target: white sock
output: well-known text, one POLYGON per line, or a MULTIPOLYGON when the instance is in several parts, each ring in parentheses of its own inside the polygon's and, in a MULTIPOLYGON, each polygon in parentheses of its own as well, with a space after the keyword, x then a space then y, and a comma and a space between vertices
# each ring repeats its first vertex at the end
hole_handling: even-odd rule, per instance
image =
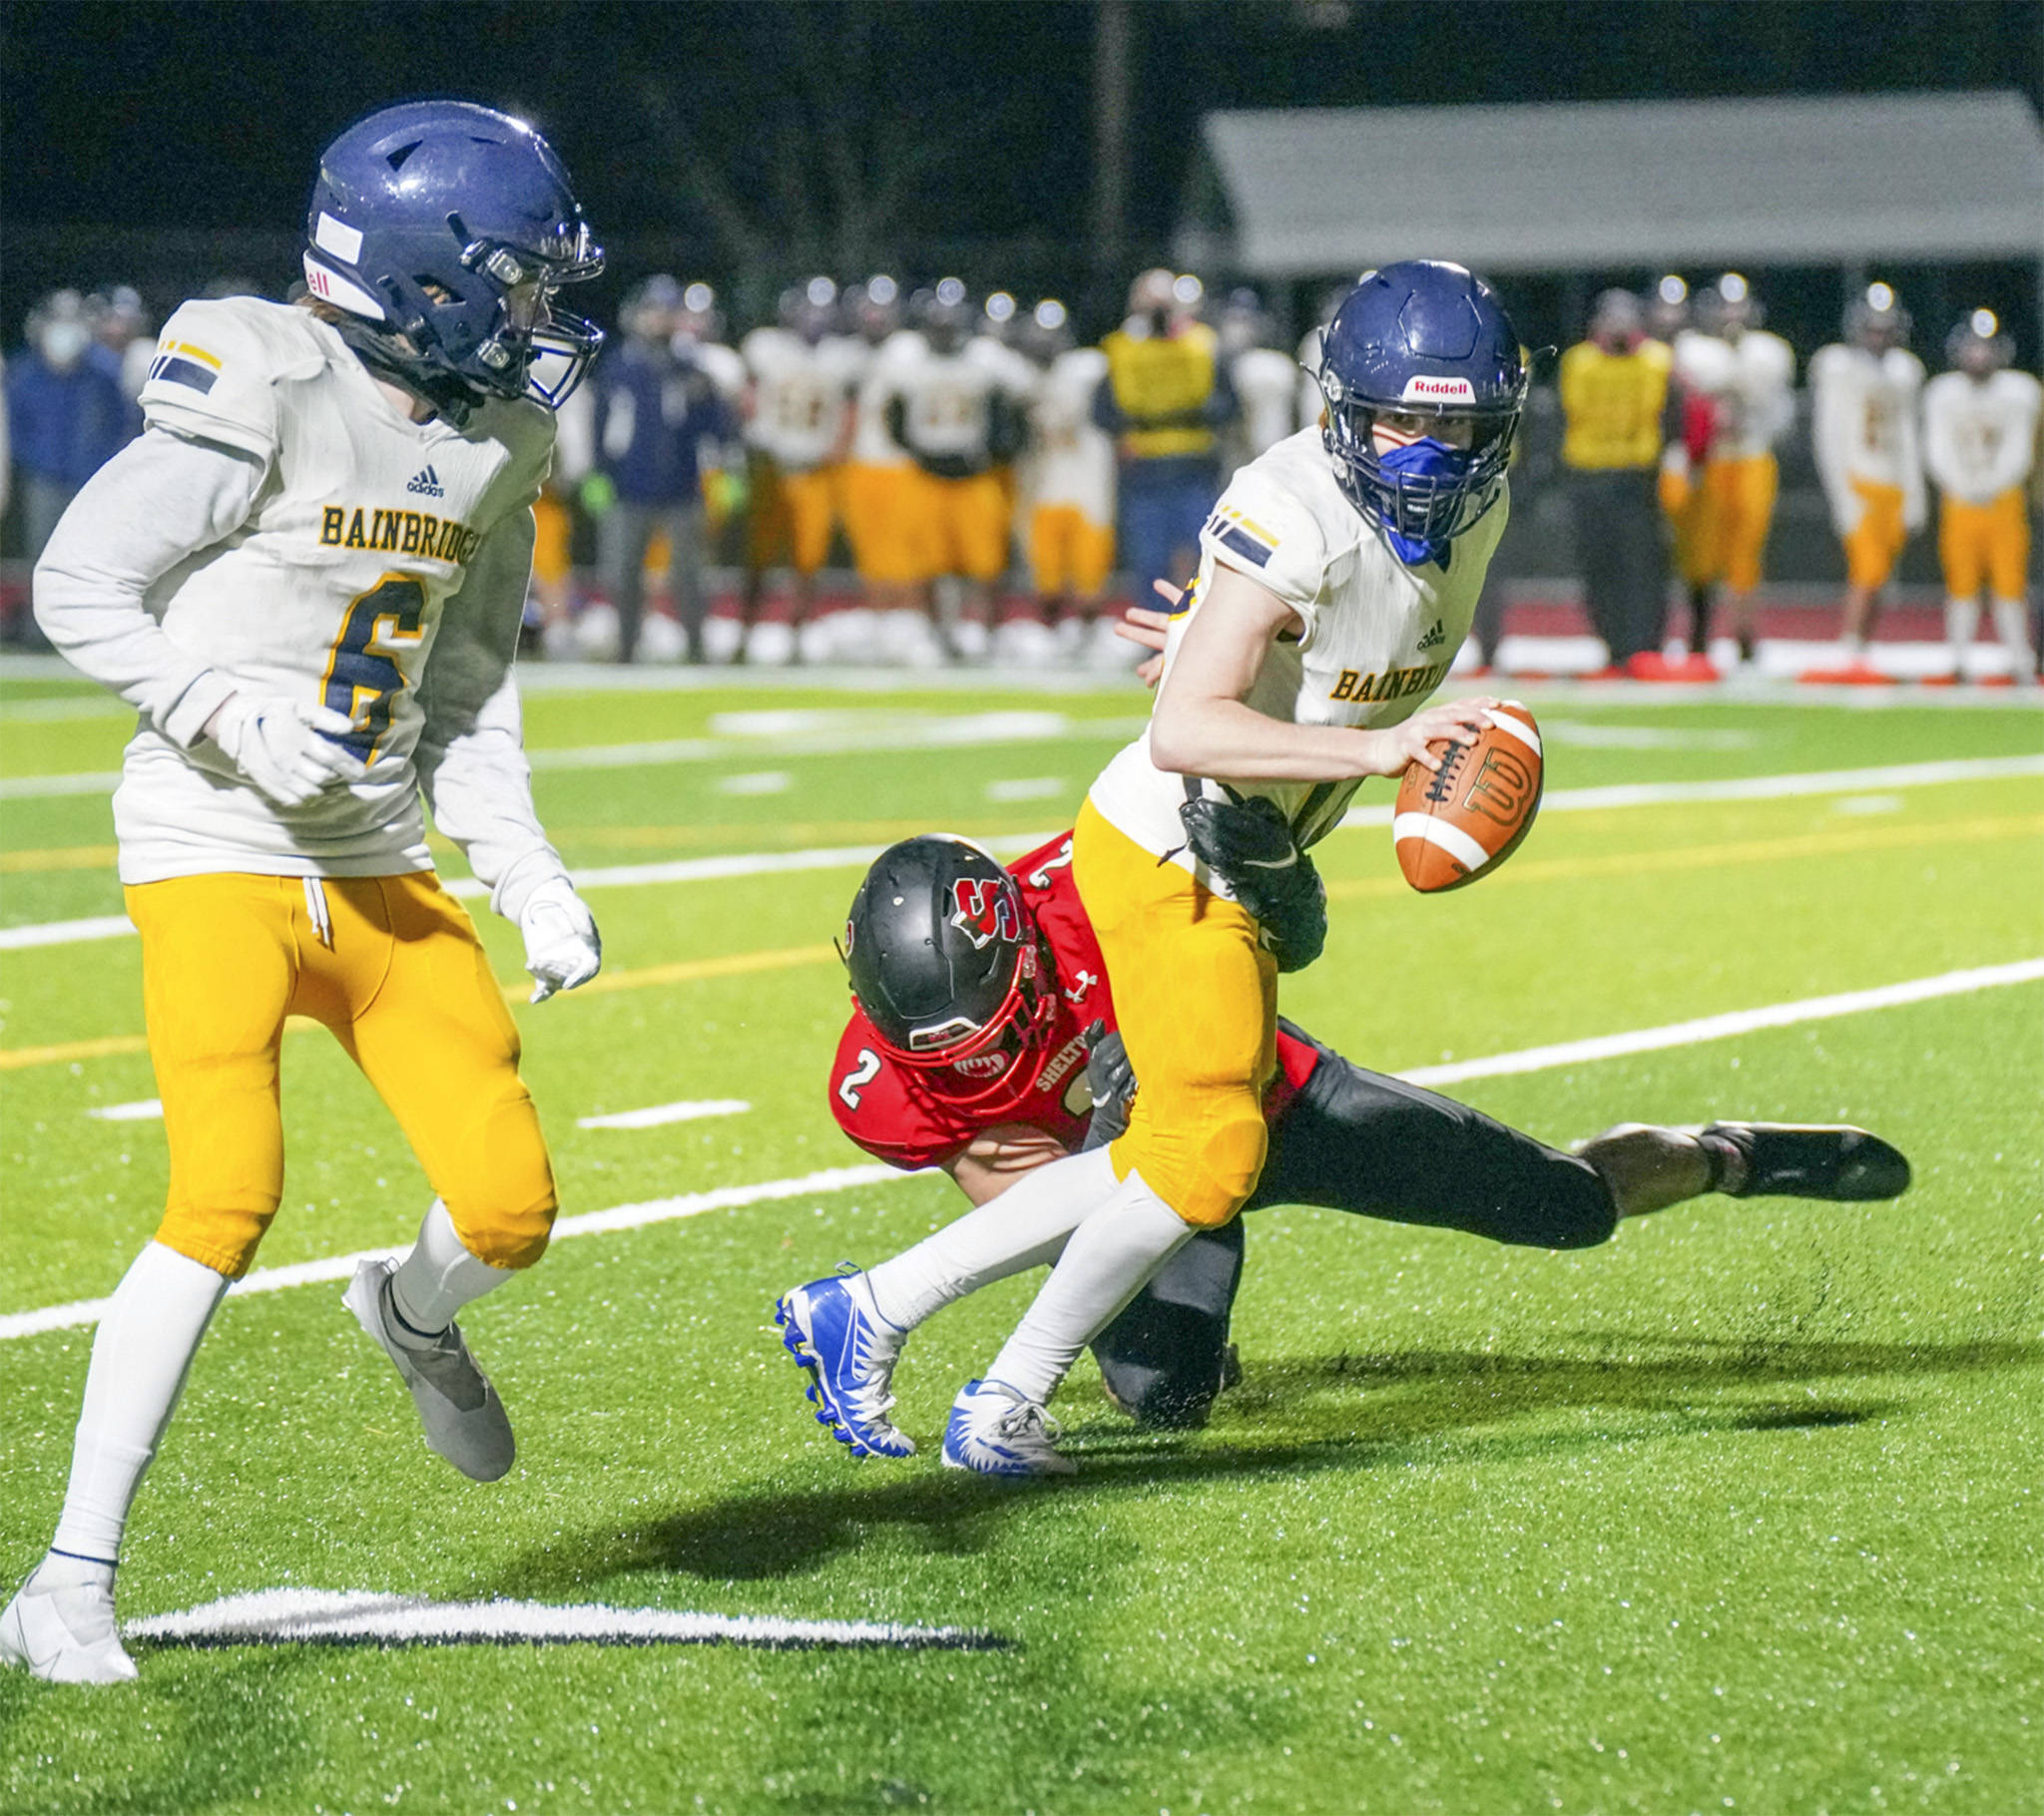
POLYGON ((1974 639, 1979 619, 1978 601, 1947 598, 1944 610, 1945 632, 1951 652, 1954 676, 1963 679, 1967 652, 1974 639))
POLYGON ((391 1302, 400 1325, 394 1334, 401 1342, 415 1337, 424 1345, 444 1331, 461 1308, 512 1279, 517 1270, 498 1268, 478 1258, 463 1245, 443 1201, 436 1198, 423 1218, 416 1243, 390 1278, 391 1302))
POLYGON ((2014 668, 2014 679, 2020 683, 2036 675, 2036 659, 2028 640, 2027 613, 2024 601, 1995 599, 1992 608, 1997 634, 2008 653, 2014 668))
POLYGON ((51 1550, 111 1570, 116 1563, 132 1501, 172 1415, 197 1348, 229 1281, 220 1272, 155 1241, 143 1250, 119 1284, 95 1336, 64 1507, 51 1550))
POLYGON ((1032 1170, 999 1195, 865 1274, 877 1312, 889 1323, 906 1332, 944 1306, 996 1280, 1055 1259, 1067 1236, 1119 1189, 1106 1148, 1074 1154, 1032 1170))
POLYGON ((1143 1181, 1140 1172, 1132 1171, 1112 1198, 1073 1232, 1052 1274, 985 1375, 1040 1404, 1050 1400, 1081 1352, 1195 1231, 1143 1181))

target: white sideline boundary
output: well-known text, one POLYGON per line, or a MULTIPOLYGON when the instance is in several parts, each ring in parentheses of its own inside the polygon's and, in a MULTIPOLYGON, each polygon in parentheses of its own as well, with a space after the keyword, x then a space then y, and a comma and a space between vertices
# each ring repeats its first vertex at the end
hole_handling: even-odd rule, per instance
MULTIPOLYGON (((1951 760, 1866 768, 1687 782, 1624 784, 1550 792, 1542 799, 1542 814, 1845 793, 2044 775, 2044 754, 1951 760)), ((781 852, 748 853, 576 870, 571 874, 578 890, 667 885, 868 865, 884 847, 859 845, 781 852)), ((135 929, 124 914, 0 928, 0 952, 131 937, 135 929)), ((1395 805, 1388 802, 1349 810, 1336 829, 1389 826, 1395 805)), ((1049 830, 983 840, 998 855, 1021 854, 1055 835, 1049 830)), ((463 899, 486 898, 489 889, 471 877, 445 880, 448 893, 463 899)))
POLYGON ((161 1646, 216 1647, 247 1644, 401 1645, 591 1643, 628 1646, 727 1643, 770 1649, 833 1647, 965 1650, 1003 1650, 1011 1642, 994 1633, 970 1628, 618 1607, 598 1603, 554 1604, 523 1600, 437 1601, 425 1597, 361 1590, 294 1589, 272 1589, 224 1597, 184 1610, 126 1621, 123 1636, 161 1646))
MULTIPOLYGON (((1957 971, 1864 990, 1790 1002, 1642 1030, 1411 1070, 1394 1076, 1423 1087, 1522 1074, 1736 1037, 1748 1033, 2044 980, 2044 958, 1957 971)), ((651 1200, 563 1218, 554 1225, 553 1239, 637 1228, 715 1211, 919 1177, 878 1162, 817 1170, 800 1176, 651 1200)), ((348 1279, 359 1262, 401 1252, 387 1246, 252 1272, 232 1287, 230 1297, 348 1279)), ((97 1322, 111 1300, 103 1297, 0 1316, 0 1342, 97 1322)))

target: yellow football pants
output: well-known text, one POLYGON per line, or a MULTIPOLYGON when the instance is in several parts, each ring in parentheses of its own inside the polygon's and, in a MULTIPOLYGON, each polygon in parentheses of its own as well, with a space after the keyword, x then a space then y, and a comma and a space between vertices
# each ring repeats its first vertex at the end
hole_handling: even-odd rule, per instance
POLYGON ((1948 494, 1942 498, 1939 547, 1947 594, 1953 600, 1976 600, 1984 580, 1996 601, 2021 601, 2026 594, 2031 534, 2022 489, 2012 488, 1985 505, 1974 505, 1948 494))
POLYGON ((1904 495, 1901 488, 1854 477, 1847 482, 1863 504, 1857 524, 1842 538, 1848 585, 1874 590, 1886 584, 1907 540, 1904 518, 1904 495))
POLYGON ((1259 941, 1257 923, 1240 906, 1209 891, 1178 865, 1161 861, 1108 823, 1088 801, 1075 824, 1073 875, 1107 963, 1119 1026, 1139 1087, 1128 1130, 1108 1150, 1118 1178, 1140 1169, 1145 1182, 1191 1225, 1216 1228, 1232 1219, 1255 1190, 1269 1147, 1262 1096, 1276 1069, 1277 968, 1259 941))
POLYGON ((492 1265, 513 1269, 534 1263, 546 1246, 557 1202, 550 1160, 531 1100, 518 1074, 519 1037, 468 916, 430 872, 322 881, 330 933, 315 927, 305 879, 239 874, 193 876, 129 887, 125 903, 142 936, 146 1020, 171 1156, 170 1187, 158 1241, 233 1278, 246 1272, 279 1202, 284 1170, 277 1070, 286 1015, 309 1016, 329 1028, 390 1108, 468 1250, 492 1265))
POLYGON ((1686 585, 1701 586, 1724 580, 1735 593, 1750 592, 1760 584, 1765 549, 1775 509, 1779 479, 1775 456, 1713 458, 1707 463, 1676 518, 1678 564, 1686 585))

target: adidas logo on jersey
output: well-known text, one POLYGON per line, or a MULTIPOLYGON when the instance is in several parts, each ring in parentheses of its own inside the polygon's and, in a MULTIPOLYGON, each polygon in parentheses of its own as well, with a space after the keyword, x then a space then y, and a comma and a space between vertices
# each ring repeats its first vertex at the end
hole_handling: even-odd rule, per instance
POLYGON ((1445 640, 1443 622, 1437 619, 1419 640, 1417 649, 1422 652, 1440 647, 1445 640))
POLYGON ((433 468, 429 465, 412 477, 405 488, 409 493, 438 498, 444 497, 444 491, 433 468))

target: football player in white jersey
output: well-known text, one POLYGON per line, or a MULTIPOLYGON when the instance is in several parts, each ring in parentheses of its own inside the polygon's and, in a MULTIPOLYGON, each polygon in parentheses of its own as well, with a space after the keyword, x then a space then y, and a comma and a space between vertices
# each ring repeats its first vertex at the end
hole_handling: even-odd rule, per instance
MULTIPOLYGON (((843 465, 851 431, 851 395, 862 359, 854 346, 836 334, 837 290, 833 279, 819 274, 783 297, 781 325, 756 329, 740 344, 752 381, 752 406, 747 436, 753 455, 750 487, 752 516, 742 614, 747 634, 757 622, 766 569, 784 559, 792 573, 790 617, 794 633, 789 660, 800 659, 800 633, 813 608, 815 577, 821 569, 842 510, 843 465)), ((745 660, 748 645, 742 640, 737 660, 745 660)))
POLYGON ((468 103, 422 102, 372 114, 328 147, 311 200, 305 307, 242 298, 185 304, 168 323, 142 399, 149 430, 92 479, 67 513, 35 575, 35 609, 53 644, 142 714, 113 804, 128 908, 142 935, 145 1005, 172 1165, 166 1216, 99 1321, 63 1512, 49 1554, 0 1616, 0 1656, 52 1681, 111 1682, 136 1676, 115 1629, 113 1584, 127 1513, 214 1309, 250 1263, 278 1203, 283 1166, 277 1064, 286 1015, 309 1015, 330 1027, 396 1116, 437 1193, 408 1255, 362 1263, 344 1301, 410 1390, 430 1446, 473 1480, 501 1478, 515 1459, 509 1419, 453 1322, 458 1309, 534 1264, 546 1247, 557 1200, 548 1151, 518 1068, 519 1038, 468 917, 433 876, 420 797, 524 936, 535 1001, 588 980, 601 964, 597 929, 534 814, 512 667, 533 546, 532 504, 548 471, 553 414, 601 343, 600 332, 549 307, 556 285, 594 275, 602 264, 560 160, 527 125, 468 103))
POLYGON ((1073 877, 1115 984, 1119 1028, 1140 1087, 1127 1133, 1105 1148, 1054 1162, 1037 1176, 1068 1212, 1070 1237, 1049 1281, 983 1380, 969 1381, 952 1408, 943 1451, 947 1465, 1000 1476, 1066 1473, 1043 1409, 1081 1349, 1196 1229, 1227 1225, 1255 1189, 1269 1143, 1261 1094, 1275 1064, 1277 973, 1310 961, 1324 932, 1323 896, 1302 851, 1337 823, 1362 779, 1435 762, 1430 741, 1474 733, 1498 702, 1480 698, 1426 708, 1464 640, 1508 507, 1506 469, 1528 382, 1517 333, 1491 287, 1456 265, 1414 260, 1364 274, 1327 326, 1319 368, 1325 425, 1287 438, 1238 474, 1205 525, 1199 574, 1174 617, 1155 713, 1146 734, 1121 752, 1095 782, 1075 828, 1073 877))
POLYGON ((2028 640, 2026 597, 2030 547, 2026 492, 2036 459, 2040 414, 2044 412, 2044 388, 2034 375, 2010 369, 2011 345, 1993 312, 1983 307, 1955 325, 1945 343, 1950 369, 1928 383, 1923 394, 1923 461, 1941 496, 1939 547, 1947 597, 1945 613, 1955 681, 1965 680, 1965 657, 1977 627, 1983 584, 1991 601, 1994 622, 2018 683, 2036 679, 2036 659, 2028 640))
MULTIPOLYGON (((1756 650, 1753 598, 1759 584, 1780 485, 1775 446, 1793 421, 1794 354, 1787 341, 1761 327, 1764 311, 1743 274, 1728 271, 1694 298, 1695 327, 1677 333, 1673 374, 1684 422, 1663 456, 1663 503, 1674 489, 1682 501, 1675 515, 1678 562, 1691 600, 1691 653, 1700 660, 1708 651, 1714 593, 1724 587, 1720 628, 1737 640, 1742 661, 1752 663, 1756 650), (1689 451, 1692 430, 1701 444, 1694 459, 1689 451)), ((1711 679, 1714 672, 1703 668, 1698 679, 1711 679)))
POLYGON ((925 346, 917 330, 903 326, 900 284, 888 273, 876 273, 859 286, 850 311, 860 350, 852 435, 845 467, 844 494, 845 528, 868 608, 885 616, 883 625, 898 626, 900 614, 915 613, 916 636, 925 635, 920 620, 923 557, 916 528, 917 472, 914 462, 894 438, 887 424, 887 408, 897 370, 920 357, 925 346))
POLYGON ((1927 504, 1919 441, 1919 400, 1925 374, 1921 361, 1906 347, 1910 321, 1891 286, 1878 281, 1845 314, 1845 340, 1820 349, 1810 362, 1813 450, 1835 530, 1843 548, 1847 580, 1841 627, 1845 667, 1814 672, 1809 679, 1858 682, 1886 680, 1868 661, 1869 625, 1876 597, 1888 581, 1907 539, 1925 525, 1927 504))
POLYGON ((1059 299, 1046 297, 1032 311, 1021 343, 1041 367, 1029 408, 1029 444, 1019 486, 1027 511, 1026 547, 1042 620, 1056 631, 1065 654, 1075 654, 1096 614, 1113 566, 1116 461, 1112 439, 1093 421, 1092 402, 1107 371, 1106 356, 1096 347, 1075 346, 1067 309, 1059 299))

